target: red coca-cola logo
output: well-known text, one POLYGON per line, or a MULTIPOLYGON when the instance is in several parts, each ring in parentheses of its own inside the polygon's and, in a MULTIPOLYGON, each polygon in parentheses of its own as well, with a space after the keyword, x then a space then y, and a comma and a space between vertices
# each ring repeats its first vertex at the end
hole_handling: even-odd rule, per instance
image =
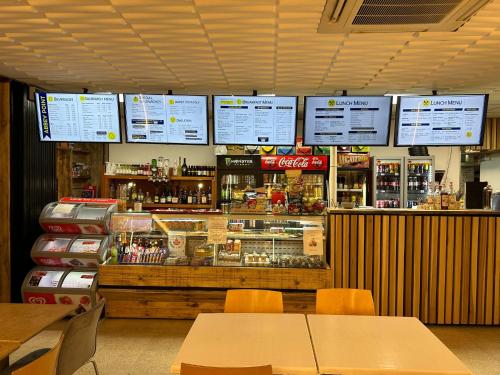
POLYGON ((263 170, 284 170, 288 169, 311 170, 326 170, 328 165, 328 158, 325 156, 263 156, 261 165, 263 170))
POLYGON ((308 158, 302 157, 297 157, 299 158, 291 159, 287 159, 283 158, 279 160, 278 165, 281 168, 306 168, 309 166, 309 162, 308 158))

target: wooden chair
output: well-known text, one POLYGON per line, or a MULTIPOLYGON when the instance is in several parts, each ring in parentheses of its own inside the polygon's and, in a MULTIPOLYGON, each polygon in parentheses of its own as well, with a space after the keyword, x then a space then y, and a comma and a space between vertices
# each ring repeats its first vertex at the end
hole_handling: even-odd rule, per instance
POLYGON ((183 363, 181 363, 181 367, 180 374, 183 375, 272 375, 272 366, 270 365, 250 367, 210 367, 194 365, 183 363))
POLYGON ((36 358, 36 354, 30 354, 17 361, 4 372, 2 373, 8 373, 12 375, 55 375, 56 373, 57 363, 58 357, 63 340, 63 336, 62 334, 57 344, 52 348, 36 358))
POLYGON ((371 291, 361 289, 333 288, 331 289, 318 289, 316 296, 316 314, 347 315, 375 315, 375 309, 371 291))
POLYGON ((283 313, 283 300, 281 292, 265 290, 239 289, 235 290, 227 290, 224 311, 226 313, 283 313))

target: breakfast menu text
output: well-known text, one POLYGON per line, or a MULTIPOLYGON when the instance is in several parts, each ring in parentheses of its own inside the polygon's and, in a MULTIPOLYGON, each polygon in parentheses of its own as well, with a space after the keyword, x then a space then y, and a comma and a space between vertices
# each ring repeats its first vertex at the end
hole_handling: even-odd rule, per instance
POLYGON ((464 95, 462 96, 440 96, 418 97, 400 97, 396 144, 402 146, 423 145, 480 145, 486 107, 486 95, 464 95))
POLYGON ((127 142, 144 143, 202 144, 208 144, 207 96, 160 95, 125 94, 127 142))
POLYGON ((215 144, 273 145, 294 145, 296 132, 297 97, 247 96, 214 96, 214 124, 215 144))
POLYGON ((48 93, 41 92, 35 94, 36 99, 40 138, 43 141, 80 142, 99 142, 120 143, 120 125, 117 95, 48 93))
POLYGON ((304 131, 304 145, 343 146, 355 145, 364 146, 387 145, 388 141, 391 112, 391 97, 378 97, 374 96, 356 97, 343 96, 345 97, 305 97, 304 131))

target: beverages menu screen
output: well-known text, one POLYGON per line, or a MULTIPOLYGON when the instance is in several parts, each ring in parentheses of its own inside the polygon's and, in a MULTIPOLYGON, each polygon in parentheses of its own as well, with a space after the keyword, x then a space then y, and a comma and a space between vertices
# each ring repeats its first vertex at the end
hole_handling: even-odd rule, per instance
POLYGON ((305 97, 304 112, 304 145, 333 146, 365 146, 388 145, 392 103, 392 97, 363 96, 357 97, 341 96, 339 97, 305 97))
POLYGON ((125 110, 127 142, 134 143, 158 143, 181 144, 208 144, 208 133, 207 96, 163 95, 129 94, 125 94, 125 110))
POLYGON ((40 141, 69 142, 88 142, 121 143, 119 107, 118 95, 102 94, 84 94, 50 93, 40 92, 35 94, 40 141))
POLYGON ((213 96, 214 144, 275 145, 291 146, 295 145, 297 108, 297 97, 248 96, 213 96))
POLYGON ((456 96, 399 97, 395 141, 395 146, 420 146, 481 145, 486 118, 488 95, 460 95, 456 96))

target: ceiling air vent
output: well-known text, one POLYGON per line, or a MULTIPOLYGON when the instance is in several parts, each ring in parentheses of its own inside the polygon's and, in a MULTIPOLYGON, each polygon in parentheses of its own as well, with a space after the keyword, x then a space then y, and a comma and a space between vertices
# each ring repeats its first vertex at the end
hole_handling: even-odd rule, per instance
POLYGON ((327 0, 318 29, 318 33, 382 32, 456 31, 490 0, 327 0))

